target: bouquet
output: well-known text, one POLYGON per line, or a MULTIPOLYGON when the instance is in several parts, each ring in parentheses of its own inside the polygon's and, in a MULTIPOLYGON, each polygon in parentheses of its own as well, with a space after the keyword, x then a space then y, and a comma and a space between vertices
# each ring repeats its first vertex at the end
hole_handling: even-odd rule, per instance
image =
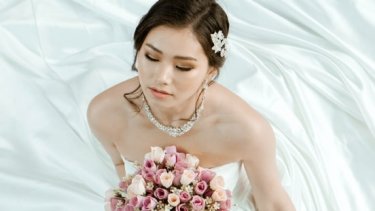
POLYGON ((198 167, 199 159, 193 155, 177 152, 175 146, 169 146, 164 149, 157 147, 151 147, 151 152, 146 154, 143 165, 139 165, 139 169, 132 175, 122 178, 119 187, 107 191, 106 198, 106 210, 111 211, 141 211, 146 210, 165 211, 169 210, 176 211, 213 211, 217 210, 221 211, 230 210, 231 204, 231 192, 225 189, 223 177, 208 169, 198 167))

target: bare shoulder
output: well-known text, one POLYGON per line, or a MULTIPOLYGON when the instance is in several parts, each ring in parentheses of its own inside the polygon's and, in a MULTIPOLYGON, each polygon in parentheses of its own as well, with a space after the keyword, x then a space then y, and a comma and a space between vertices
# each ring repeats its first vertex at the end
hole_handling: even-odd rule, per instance
POLYGON ((254 108, 250 104, 233 92, 220 84, 217 84, 215 93, 221 94, 221 97, 215 97, 220 100, 215 104, 220 105, 220 111, 223 120, 225 118, 225 130, 231 138, 231 142, 237 146, 242 146, 240 147, 236 147, 236 151, 244 155, 247 154, 254 154, 251 152, 258 150, 262 147, 274 147, 274 136, 272 128, 268 121, 254 108))
POLYGON ((117 84, 105 90, 94 97, 91 101, 88 107, 87 114, 88 120, 90 125, 93 125, 94 129, 98 129, 95 126, 103 127, 107 127, 115 129, 114 124, 118 122, 116 121, 127 122, 122 120, 127 117, 128 112, 129 108, 127 100, 124 98, 124 94, 132 91, 137 88, 137 77, 132 78, 117 84))
POLYGON ((136 89, 136 78, 132 78, 117 84, 105 90, 94 97, 89 104, 87 111, 87 118, 89 126, 91 130, 95 136, 101 143, 112 158, 115 163, 120 163, 121 159, 117 151, 116 147, 116 143, 120 137, 122 131, 124 131, 127 125, 127 122, 129 107, 127 102, 123 95, 134 90, 134 85, 136 89))
POLYGON ((228 129, 232 137, 232 147, 226 148, 233 150, 230 154, 238 154, 243 163, 250 182, 252 186, 252 200, 256 207, 266 209, 271 203, 276 206, 285 208, 285 210, 295 210, 295 209, 287 193, 282 186, 277 166, 276 157, 276 140, 271 126, 266 119, 249 104, 235 94, 227 90, 223 89, 222 109, 228 113, 232 113, 232 119, 228 118, 232 124, 229 124, 228 129))

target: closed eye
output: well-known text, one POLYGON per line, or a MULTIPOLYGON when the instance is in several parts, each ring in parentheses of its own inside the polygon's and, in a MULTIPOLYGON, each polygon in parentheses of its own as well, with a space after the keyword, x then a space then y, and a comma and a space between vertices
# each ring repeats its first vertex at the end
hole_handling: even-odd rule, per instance
POLYGON ((160 61, 151 57, 147 54, 145 54, 145 57, 149 60, 155 62, 160 61))
MULTIPOLYGON (((175 67, 181 71, 189 71, 194 68, 186 67, 177 66, 175 67)), ((145 57, 149 60, 153 62, 157 62, 160 60, 151 57, 150 55, 146 54, 145 53, 145 57)))
POLYGON ((189 71, 194 68, 188 68, 177 66, 176 67, 176 68, 182 71, 189 71))

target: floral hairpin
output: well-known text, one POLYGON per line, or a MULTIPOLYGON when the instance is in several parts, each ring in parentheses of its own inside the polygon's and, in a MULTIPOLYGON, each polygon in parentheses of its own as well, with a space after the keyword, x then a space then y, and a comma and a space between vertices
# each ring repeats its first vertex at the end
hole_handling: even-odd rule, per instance
POLYGON ((214 50, 215 53, 220 52, 220 56, 223 57, 225 57, 227 52, 227 38, 225 38, 223 33, 220 29, 219 31, 212 34, 211 35, 212 42, 214 43, 214 47, 213 45, 212 50, 214 50))

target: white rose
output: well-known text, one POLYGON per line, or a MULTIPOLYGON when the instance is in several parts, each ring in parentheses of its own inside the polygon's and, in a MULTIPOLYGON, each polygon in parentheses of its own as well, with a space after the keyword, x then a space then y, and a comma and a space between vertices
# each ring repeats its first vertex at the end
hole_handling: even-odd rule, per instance
POLYGON ((196 156, 188 154, 186 156, 186 162, 188 163, 188 167, 191 168, 195 168, 197 167, 199 163, 199 159, 196 156))
POLYGON ((226 191, 222 189, 218 189, 217 191, 216 189, 212 195, 212 199, 216 201, 223 202, 221 201, 225 201, 227 200, 227 196, 226 191))
POLYGON ((168 203, 172 206, 176 207, 180 202, 180 199, 178 195, 173 193, 172 193, 168 195, 168 203))
POLYGON ((174 179, 174 174, 171 172, 163 172, 160 176, 160 182, 165 188, 169 188, 172 184, 174 179))
POLYGON ((212 190, 224 189, 225 184, 224 181, 223 177, 221 176, 215 176, 210 182, 210 186, 212 190))
POLYGON ((128 196, 128 198, 131 198, 138 195, 144 195, 146 192, 145 182, 143 178, 136 177, 141 175, 137 175, 137 176, 133 178, 132 183, 128 186, 127 190, 128 196))
POLYGON ((162 148, 158 147, 151 147, 151 152, 150 152, 145 155, 145 159, 153 160, 154 162, 161 163, 163 161, 165 154, 164 150, 162 148))
POLYGON ((133 177, 132 182, 133 183, 143 183, 141 184, 146 185, 146 183, 144 179, 141 175, 137 175, 133 177))
POLYGON ((187 169, 186 168, 183 172, 183 174, 181 176, 180 183, 183 185, 188 185, 195 179, 196 175, 194 171, 187 169))

